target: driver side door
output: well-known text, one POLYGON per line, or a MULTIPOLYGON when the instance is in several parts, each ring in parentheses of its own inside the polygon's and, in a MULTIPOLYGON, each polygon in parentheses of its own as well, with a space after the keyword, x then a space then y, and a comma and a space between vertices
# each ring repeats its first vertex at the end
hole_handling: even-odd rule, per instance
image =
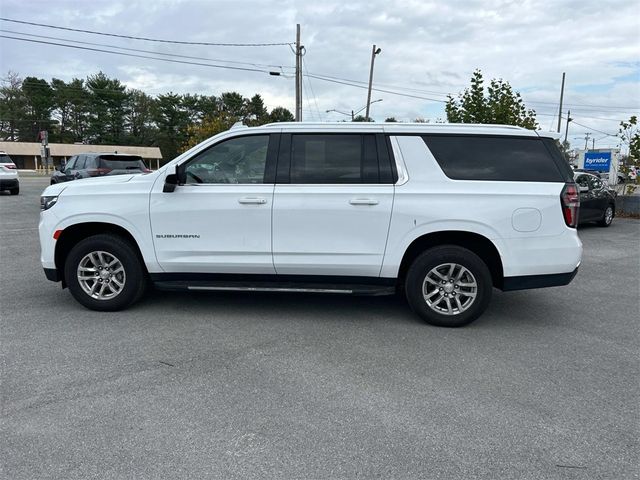
POLYGON ((151 196, 150 217, 157 260, 164 271, 170 273, 275 274, 272 257, 271 242, 271 214, 275 179, 270 176, 270 165, 276 160, 279 134, 262 134, 241 136, 223 140, 196 154, 178 167, 179 183, 173 192, 163 193, 163 181, 157 181, 151 196))

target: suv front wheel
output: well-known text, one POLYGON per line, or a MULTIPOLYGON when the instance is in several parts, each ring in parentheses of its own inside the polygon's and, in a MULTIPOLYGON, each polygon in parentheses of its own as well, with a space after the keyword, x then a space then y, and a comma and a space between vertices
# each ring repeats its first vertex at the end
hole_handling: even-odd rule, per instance
POLYGON ((64 271, 65 279, 70 291, 76 300, 89 309, 101 311, 114 311, 124 309, 138 300, 143 294, 146 288, 146 274, 139 258, 130 242, 117 235, 101 234, 86 238, 73 247, 66 259, 64 271))
POLYGON ((407 274, 405 282, 405 292, 411 309, 430 324, 447 327, 459 327, 468 324, 477 318, 486 310, 491 298, 493 285, 490 271, 482 259, 468 249, 452 245, 435 247, 425 251, 415 259, 407 274))

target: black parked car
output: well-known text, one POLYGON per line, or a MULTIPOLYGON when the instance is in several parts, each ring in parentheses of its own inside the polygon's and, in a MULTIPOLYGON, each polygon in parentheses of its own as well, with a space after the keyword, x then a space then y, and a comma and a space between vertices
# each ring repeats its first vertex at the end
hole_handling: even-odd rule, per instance
POLYGON ((71 157, 67 163, 53 172, 51 179, 51 184, 86 178, 108 175, 128 174, 141 172, 146 173, 150 171, 141 156, 122 154, 100 153, 86 153, 71 157))
POLYGON ((591 222, 596 222, 601 226, 608 227, 615 216, 615 204, 616 192, 608 187, 598 176, 589 173, 575 172, 574 177, 580 192, 579 224, 591 222))

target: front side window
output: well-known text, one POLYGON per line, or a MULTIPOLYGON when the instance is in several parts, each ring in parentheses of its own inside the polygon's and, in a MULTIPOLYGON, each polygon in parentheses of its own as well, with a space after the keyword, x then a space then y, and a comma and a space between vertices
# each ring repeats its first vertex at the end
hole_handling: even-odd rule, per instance
POLYGON ((75 170, 80 170, 85 168, 85 164, 87 156, 83 155, 79 155, 81 156, 78 156, 76 163, 74 167, 75 170))
POLYGON ((205 183, 210 184, 256 184, 263 183, 269 142, 269 135, 250 136, 233 138, 219 143, 200 153, 190 160, 184 167, 184 183, 189 184, 205 183))
POLYGON ((79 157, 75 156, 68 161, 65 167, 66 170, 70 170, 74 169, 78 158, 79 157))
POLYGON ((588 176, 590 189, 596 190, 600 190, 601 189, 603 185, 602 181, 598 178, 594 176, 588 176))
POLYGON ((314 134, 304 135, 292 135, 291 165, 290 174, 291 183, 298 184, 341 184, 378 183, 378 166, 376 144, 374 135, 348 134, 314 134))
POLYGON ((580 175, 576 178, 575 182, 580 186, 589 188, 589 184, 588 179, 586 175, 580 175))

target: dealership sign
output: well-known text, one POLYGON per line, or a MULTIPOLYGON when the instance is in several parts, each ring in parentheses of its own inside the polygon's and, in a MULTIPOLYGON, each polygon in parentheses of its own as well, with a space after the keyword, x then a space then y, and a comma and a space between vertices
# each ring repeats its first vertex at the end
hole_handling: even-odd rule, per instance
POLYGON ((611 151, 607 152, 586 152, 584 159, 584 168, 588 170, 594 170, 604 172, 609 172, 611 164, 611 151))

